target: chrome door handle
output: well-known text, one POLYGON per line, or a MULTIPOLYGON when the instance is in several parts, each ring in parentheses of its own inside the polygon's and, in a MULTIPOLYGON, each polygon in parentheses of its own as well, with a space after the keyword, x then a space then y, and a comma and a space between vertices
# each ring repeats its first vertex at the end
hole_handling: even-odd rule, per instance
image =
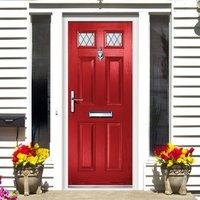
POLYGON ((71 111, 72 113, 75 112, 75 103, 79 101, 83 101, 83 99, 81 98, 75 98, 75 91, 72 90, 71 93, 71 111))

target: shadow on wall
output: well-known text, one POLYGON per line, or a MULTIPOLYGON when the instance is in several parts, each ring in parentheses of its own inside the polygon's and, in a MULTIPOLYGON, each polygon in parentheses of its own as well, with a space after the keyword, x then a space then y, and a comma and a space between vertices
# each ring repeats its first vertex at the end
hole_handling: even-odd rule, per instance
POLYGON ((25 140, 25 118, 26 120, 25 114, 5 114, 1 113, 0 116, 0 141, 16 141, 20 140, 21 141, 25 140))
POLYGON ((18 130, 18 135, 17 132, 17 128, 15 127, 0 127, 0 141, 15 141, 19 140, 20 141, 24 141, 25 139, 25 128, 21 127, 18 130))
MULTIPOLYGON (((198 21, 194 28, 194 31, 196 35, 200 36, 200 8, 197 8, 197 12, 199 13, 198 21)), ((200 0, 199 3, 200 5, 200 0)))
POLYGON ((196 33, 199 37, 200 35, 200 16, 198 19, 198 23, 195 25, 194 29, 195 35, 196 33))
POLYGON ((160 166, 157 166, 155 163, 152 171, 153 172, 153 176, 152 183, 153 183, 155 192, 163 192, 165 191, 164 182, 164 177, 160 171, 160 166))

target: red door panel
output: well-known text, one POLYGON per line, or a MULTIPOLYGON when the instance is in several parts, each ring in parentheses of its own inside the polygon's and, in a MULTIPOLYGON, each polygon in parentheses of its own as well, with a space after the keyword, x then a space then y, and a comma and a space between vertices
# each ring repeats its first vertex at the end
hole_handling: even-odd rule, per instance
POLYGON ((128 185, 132 184, 132 113, 132 62, 131 58, 132 36, 132 24, 129 22, 71 22, 69 25, 69 185, 128 185), (91 117, 90 113, 98 115, 106 112, 113 115, 109 117, 91 117), (76 98, 71 100, 74 93, 76 98), (74 91, 73 95, 70 91, 74 91))
POLYGON ((114 171, 116 170, 121 171, 122 169, 122 146, 123 148, 122 141, 122 135, 121 124, 119 123, 109 123, 107 124, 106 137, 106 170, 109 171, 114 171))

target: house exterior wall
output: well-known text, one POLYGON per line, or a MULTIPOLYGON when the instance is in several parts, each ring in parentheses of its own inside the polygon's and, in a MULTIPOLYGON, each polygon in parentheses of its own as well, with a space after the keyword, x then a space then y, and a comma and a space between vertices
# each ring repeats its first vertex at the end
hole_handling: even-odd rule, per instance
MULTIPOLYGON (((182 147, 194 147, 195 149, 194 153, 195 159, 188 185, 188 190, 195 191, 200 191, 199 179, 200 167, 200 103, 199 95, 200 81, 200 36, 194 32, 199 30, 196 25, 198 22, 199 13, 197 11, 197 4, 195 0, 186 1, 180 0, 175 0, 172 4, 172 15, 171 56, 171 62, 172 64, 169 72, 171 77, 170 85, 171 95, 171 104, 170 108, 171 116, 171 142, 182 147)), ((155 171, 154 162, 148 162, 146 170, 146 189, 153 188, 152 178, 155 171)))
MULTIPOLYGON (((154 169, 154 160, 149 157, 148 139, 145 142, 143 138, 148 138, 149 131, 149 89, 149 85, 147 80, 149 80, 149 61, 148 63, 149 54, 147 53, 144 60, 144 49, 149 49, 149 13, 171 13, 171 36, 170 65, 169 69, 170 81, 169 85, 170 105, 169 109, 170 117, 170 141, 180 146, 195 147, 195 155, 196 159, 188 185, 189 190, 200 190, 200 186, 198 180, 200 173, 200 122, 200 98, 199 94, 200 90, 200 37, 194 33, 194 28, 198 20, 199 15, 197 11, 196 0, 186 0, 162 1, 162 4, 157 0, 143 0, 137 5, 137 1, 131 1, 127 0, 123 1, 124 5, 130 2, 137 6, 131 8, 111 8, 106 10, 97 8, 88 9, 78 8, 79 13, 100 13, 108 12, 119 13, 126 12, 130 15, 134 13, 138 16, 138 54, 134 77, 137 78, 136 89, 138 97, 135 101, 138 105, 135 106, 135 127, 134 134, 139 135, 136 139, 138 143, 137 149, 138 153, 135 162, 142 162, 134 168, 138 169, 138 173, 136 189, 149 189, 154 187, 152 182, 154 169), (152 7, 143 9, 143 5, 151 4, 152 7), (171 8, 166 8, 158 5, 167 5, 171 4, 171 8), (141 144, 148 147, 140 149, 141 144)), ((57 189, 61 189, 67 186, 63 177, 68 175, 62 171, 67 167, 63 164, 64 151, 67 156, 67 148, 65 149, 63 141, 64 136, 63 132, 67 130, 67 125, 66 118, 67 108, 65 89, 68 87, 64 86, 67 76, 63 75, 66 71, 63 70, 63 52, 67 50, 63 48, 64 39, 62 39, 63 29, 63 13, 77 12, 77 8, 68 10, 67 8, 54 8, 55 5, 45 8, 30 7, 30 2, 33 6, 36 3, 51 3, 54 1, 0 1, 0 113, 26 113, 26 125, 25 142, 31 141, 31 30, 30 13, 52 13, 51 22, 51 75, 51 81, 52 85, 51 92, 51 157, 45 166, 44 177, 43 181, 47 181, 52 188, 57 189), (59 135, 54 134, 56 130, 59 135), (60 88, 59 92, 56 88, 60 88), (58 146, 62 147, 58 150, 58 146)), ((3 184, 10 189, 14 189, 12 170, 12 164, 10 158, 16 144, 14 141, 8 141, 5 134, 5 140, 0 142, 0 170, 2 175, 4 175, 3 184)), ((66 1, 55 1, 56 5, 66 1)), ((84 1, 79 1, 79 3, 84 3, 84 1)), ((93 4, 97 1, 91 1, 93 4)), ((103 2, 109 2, 109 0, 103 2)))
MULTIPOLYGON (((30 51, 31 47, 30 39, 31 35, 28 7, 28 3, 24 1, 0 1, 0 114, 17 113, 26 115, 26 132, 20 136, 19 143, 22 141, 31 142, 30 136, 31 124, 31 57, 30 51)), ((16 128, 7 129, 1 129, 0 144, 0 174, 3 176, 2 185, 13 191, 14 189, 14 178, 11 157, 16 145, 16 128)), ((45 166, 43 182, 47 181, 52 188, 53 184, 53 164, 47 162, 45 166)))
POLYGON ((195 147, 194 155, 196 160, 192 170, 191 176, 188 183, 188 189, 193 191, 200 190, 199 182, 200 162, 200 117, 200 106, 199 86, 200 80, 200 53, 199 49, 200 45, 200 36, 195 33, 197 26, 199 14, 196 7, 196 1, 187 1, 183 2, 179 1, 175 1, 172 12, 174 21, 173 19, 172 50, 172 93, 172 107, 171 130, 171 138, 172 142, 178 145, 182 146, 191 147, 191 146, 195 147))

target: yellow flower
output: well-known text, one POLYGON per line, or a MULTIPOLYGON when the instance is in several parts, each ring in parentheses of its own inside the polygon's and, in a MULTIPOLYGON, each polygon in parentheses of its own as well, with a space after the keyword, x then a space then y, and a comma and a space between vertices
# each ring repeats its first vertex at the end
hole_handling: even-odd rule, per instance
POLYGON ((178 163, 182 163, 183 161, 183 159, 182 158, 178 158, 177 161, 178 163))
POLYGON ((173 165, 173 161, 171 160, 169 160, 167 166, 167 167, 171 167, 173 165))
POLYGON ((173 144, 169 143, 168 144, 168 148, 167 152, 169 153, 174 150, 175 146, 173 144))
POLYGON ((184 158, 183 160, 183 164, 186 165, 188 164, 187 158, 184 158))
POLYGON ((46 160, 46 157, 40 156, 38 160, 38 163, 41 164, 46 160))
POLYGON ((45 148, 39 148, 36 150, 36 154, 38 157, 38 163, 41 164, 49 157, 49 150, 45 148))
POLYGON ((185 158, 185 154, 180 154, 182 155, 179 157, 184 159, 185 158))
POLYGON ((194 158, 189 156, 187 159, 189 163, 190 164, 194 163, 194 158))
POLYGON ((40 155, 47 157, 45 158, 49 157, 49 150, 45 148, 39 148, 38 150, 37 148, 36 154, 40 156, 42 156, 40 155))
POLYGON ((28 162, 33 165, 37 165, 36 164, 38 160, 38 157, 37 156, 33 157, 35 156, 30 156, 27 158, 27 162, 28 162))
POLYGON ((183 147, 182 152, 183 154, 187 154, 188 152, 188 150, 184 148, 183 147))
POLYGON ((37 143, 35 143, 34 148, 34 149, 38 149, 39 148, 39 144, 37 143))
POLYGON ((25 154, 19 153, 17 156, 19 160, 18 162, 21 163, 25 161, 26 161, 27 157, 27 155, 25 154))

